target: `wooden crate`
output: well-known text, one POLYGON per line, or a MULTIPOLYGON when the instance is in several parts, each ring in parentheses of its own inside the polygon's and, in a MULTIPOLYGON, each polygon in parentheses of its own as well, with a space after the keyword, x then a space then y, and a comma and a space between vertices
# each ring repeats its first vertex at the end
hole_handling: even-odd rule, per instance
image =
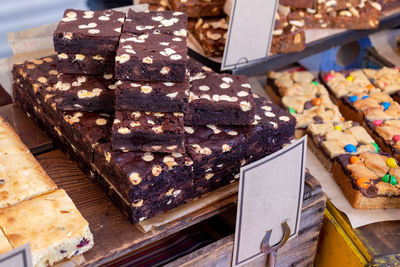
POLYGON ((400 266, 400 221, 391 221, 374 223, 353 229, 347 218, 343 213, 336 209, 332 203, 328 201, 319 243, 317 255, 315 261, 315 266, 400 266))
MULTIPOLYGON (((297 237, 291 240, 282 248, 278 252, 276 266, 311 266, 315 256, 318 238, 322 224, 322 219, 325 208, 325 198, 320 185, 314 177, 307 177, 305 188, 299 233, 297 237)), ((234 233, 214 243, 209 245, 166 265, 170 267, 175 266, 231 266, 232 262, 234 239, 234 233)), ((250 266, 266 266, 267 260, 267 256, 263 256, 247 264, 250 266)))
MULTIPOLYGON (((95 246, 89 251, 82 255, 76 256, 67 261, 68 266, 89 266, 106 264, 112 261, 126 257, 142 247, 149 245, 168 236, 223 212, 230 208, 234 211, 232 220, 234 223, 235 204, 237 200, 237 194, 230 195, 201 209, 197 210, 189 215, 166 224, 152 231, 145 233, 141 232, 125 218, 123 214, 113 205, 105 194, 60 150, 55 148, 51 140, 19 109, 14 104, 0 108, 0 115, 12 125, 23 141, 30 149, 45 170, 58 186, 65 189, 80 211, 89 222, 95 241, 95 246)), ((307 177, 306 182, 299 236, 289 242, 278 253, 278 264, 282 266, 293 265, 305 266, 311 264, 314 258, 318 236, 322 223, 322 215, 325 209, 325 200, 319 184, 313 177, 307 177)), ((206 247, 200 249, 169 264, 171 266, 176 266, 193 264, 214 266, 220 264, 228 266, 231 261, 234 235, 232 234, 206 247)), ((254 265, 265 265, 266 256, 254 261, 254 265)))

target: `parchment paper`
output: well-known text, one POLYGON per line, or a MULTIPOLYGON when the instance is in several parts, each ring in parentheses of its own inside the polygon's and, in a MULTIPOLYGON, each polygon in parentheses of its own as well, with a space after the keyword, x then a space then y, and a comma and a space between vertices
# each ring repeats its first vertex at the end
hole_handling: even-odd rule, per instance
POLYGON ((224 187, 218 189, 204 196, 197 200, 193 201, 167 212, 168 213, 160 214, 152 218, 146 220, 136 225, 139 230, 146 233, 156 228, 171 222, 180 218, 185 218, 190 217, 190 214, 201 209, 206 207, 216 202, 234 194, 237 194, 238 190, 238 182, 235 182, 224 187))
MULTIPOLYGON (((308 148, 306 162, 306 166, 314 177, 321 183, 322 189, 327 196, 337 209, 346 214, 353 228, 361 227, 361 226, 377 222, 386 221, 400 220, 400 209, 390 209, 362 210, 354 209, 349 203, 342 191, 333 178, 331 173, 327 171, 315 155, 308 148)), ((260 95, 268 98, 268 96, 264 89, 265 87, 265 77, 254 77, 249 80, 252 87, 252 90, 260 95)))
POLYGON ((397 66, 400 66, 400 53, 396 52, 396 39, 400 34, 400 29, 394 29, 390 30, 387 30, 379 32, 376 33, 370 36, 371 42, 372 42, 374 47, 380 55, 384 57, 387 60, 397 66))

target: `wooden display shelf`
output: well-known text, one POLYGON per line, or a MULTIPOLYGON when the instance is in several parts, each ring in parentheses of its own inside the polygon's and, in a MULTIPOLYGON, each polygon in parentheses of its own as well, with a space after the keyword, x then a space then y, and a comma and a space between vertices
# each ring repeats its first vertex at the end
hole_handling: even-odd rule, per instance
MULTIPOLYGON (((261 59, 257 62, 236 68, 232 70, 232 73, 236 75, 245 75, 249 76, 262 75, 266 74, 269 70, 275 70, 280 68, 297 62, 305 58, 332 48, 338 46, 353 42, 376 32, 400 26, 400 9, 396 9, 385 15, 380 19, 380 23, 378 29, 366 30, 333 30, 331 34, 323 38, 317 38, 306 43, 306 47, 303 51, 294 53, 282 54, 273 55, 267 58, 261 59)), ((189 49, 189 55, 200 62, 217 71, 220 71, 221 64, 211 60, 201 55, 194 51, 189 49)), ((329 28, 325 32, 329 33, 329 28)))
POLYGON ((108 197, 59 149, 48 150, 53 148, 52 142, 19 108, 12 104, 0 108, 0 115, 11 124, 24 142, 32 151, 39 162, 48 174, 59 187, 65 189, 80 211, 90 224, 90 228, 94 236, 95 246, 89 251, 81 255, 71 258, 68 263, 76 266, 101 265, 123 256, 144 246, 152 243, 213 216, 233 206, 237 199, 237 194, 230 195, 190 214, 179 220, 173 221, 147 233, 143 233, 127 220, 123 214, 113 205, 108 197))
MULTIPOLYGON (((165 224, 153 230, 146 233, 141 232, 135 225, 131 224, 119 210, 112 204, 110 200, 61 150, 54 147, 52 141, 21 111, 14 104, 0 108, 0 116, 11 123, 27 146, 31 148, 36 158, 49 175, 60 188, 64 188, 82 214, 88 221, 94 237, 95 244, 93 248, 82 255, 72 257, 70 260, 59 263, 60 266, 90 266, 105 265, 111 262, 133 254, 139 249, 218 214, 231 208, 234 222, 236 208, 237 194, 229 194, 225 197, 185 216, 165 224)), ((299 236, 290 241, 280 251, 278 255, 278 263, 285 265, 297 265, 304 266, 312 263, 316 250, 318 235, 322 225, 322 215, 325 208, 325 200, 319 184, 313 177, 307 177, 304 192, 302 214, 299 236)), ((193 264, 200 265, 207 264, 212 267, 217 264, 230 265, 232 254, 234 234, 230 235, 173 262, 168 266, 176 266, 193 264)), ((256 260, 253 264, 265 264, 266 256, 256 260)))

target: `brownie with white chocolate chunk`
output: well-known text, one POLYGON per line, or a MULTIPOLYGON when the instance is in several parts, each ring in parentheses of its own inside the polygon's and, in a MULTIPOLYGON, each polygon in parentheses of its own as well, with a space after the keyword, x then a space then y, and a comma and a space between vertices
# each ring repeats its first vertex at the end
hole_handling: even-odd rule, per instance
POLYGON ((115 72, 116 78, 122 80, 145 81, 152 81, 183 82, 186 77, 187 54, 186 37, 162 34, 148 34, 137 35, 130 33, 122 33, 120 43, 117 51, 115 67, 115 72))
POLYGON ((60 53, 109 56, 114 56, 117 49, 120 36, 125 17, 125 13, 112 10, 91 11, 87 11, 71 9, 66 9, 64 14, 55 31, 53 37, 55 51, 60 53))
POLYGON ((54 86, 54 102, 57 109, 65 111, 88 111, 95 112, 93 111, 109 113, 114 110, 114 104, 115 96, 112 85, 114 84, 113 75, 111 74, 104 74, 103 76, 83 75, 59 74, 57 83, 54 86))
POLYGON ((255 113, 255 105, 251 91, 251 87, 247 77, 227 74, 208 73, 198 79, 192 80, 190 85, 189 102, 189 109, 185 116, 185 124, 192 125, 204 125, 208 124, 225 125, 250 125, 253 121, 255 113))
POLYGON ((116 110, 133 111, 173 112, 184 112, 188 109, 189 87, 189 79, 187 79, 183 82, 144 82, 122 81, 117 82, 115 94, 116 100, 115 106, 116 110))
POLYGON ((365 152, 379 152, 379 148, 375 142, 365 129, 356 122, 348 121, 338 123, 327 122, 323 123, 313 123, 308 126, 307 131, 310 142, 309 146, 318 157, 325 167, 330 171, 332 168, 333 160, 340 155, 345 154, 351 154, 353 155, 365 152))
POLYGON ((170 152, 184 152, 184 132, 183 113, 179 112, 169 113, 158 112, 124 111, 116 111, 112 129, 112 145, 114 150, 129 151, 170 152))
POLYGON ((245 156, 247 163, 253 162, 282 148, 286 144, 290 143, 294 137, 295 127, 296 123, 295 118, 286 111, 280 108, 268 100, 253 93, 254 100, 256 104, 255 116, 252 125, 247 128, 245 145, 246 149, 246 156, 245 156))
POLYGON ((127 32, 132 33, 139 35, 146 33, 158 33, 186 37, 187 33, 186 31, 187 25, 187 17, 186 13, 181 12, 177 11, 164 11, 136 12, 130 9, 128 12, 123 28, 123 32, 127 32))
POLYGON ((187 13, 188 17, 193 18, 206 17, 215 16, 219 16, 223 11, 225 0, 215 0, 211 1, 205 0, 168 0, 169 6, 172 10, 179 11, 187 13))
POLYGON ((142 199, 157 195, 163 192, 165 193, 175 186, 182 185, 192 182, 193 176, 192 168, 193 162, 185 153, 163 153, 141 152, 127 152, 113 151, 111 147, 111 143, 104 143, 97 146, 94 160, 94 164, 99 172, 107 178, 126 200, 132 203, 136 203, 142 199))
POLYGON ((115 56, 106 56, 108 57, 97 55, 69 54, 62 53, 58 53, 57 58, 58 56, 57 70, 58 72, 68 74, 79 74, 102 75, 108 73, 114 73, 114 66, 115 56))
POLYGON ((10 243, 14 248, 30 243, 32 258, 32 262, 34 266, 48 266, 60 261, 85 252, 92 248, 94 244, 93 236, 89 228, 89 224, 82 216, 72 201, 63 189, 60 189, 51 193, 43 195, 33 199, 22 202, 16 205, 0 209, 0 227, 4 232, 10 243))
POLYGON ((398 182, 400 178, 400 168, 396 160, 384 154, 365 152, 357 156, 346 154, 339 156, 333 167, 333 177, 339 185, 348 200, 353 207, 359 209, 375 209, 400 208, 400 186, 398 182))

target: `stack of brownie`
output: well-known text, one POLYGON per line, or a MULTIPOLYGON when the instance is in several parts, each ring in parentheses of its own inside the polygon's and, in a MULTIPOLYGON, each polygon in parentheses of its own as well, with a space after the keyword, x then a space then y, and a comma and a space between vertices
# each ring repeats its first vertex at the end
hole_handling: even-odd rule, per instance
POLYGON ((281 0, 280 3, 287 6, 291 7, 291 11, 288 15, 288 20, 292 24, 296 25, 300 23, 306 28, 323 28, 321 29, 330 28, 355 29, 373 29, 378 27, 379 23, 380 13, 382 9, 381 5, 377 1, 355 0, 348 1, 342 0, 317 0, 315 4, 313 0, 301 1, 281 0))
POLYGON ((122 27, 125 19, 125 13, 111 10, 97 11, 84 11, 67 9, 54 34, 54 46, 55 50, 58 54, 58 60, 57 69, 60 73, 77 74, 85 74, 102 75, 105 73, 113 73, 115 53, 118 45, 122 27))
MULTIPOLYGON (((237 177, 241 166, 275 152, 293 139, 295 120, 291 115, 263 98, 252 94, 247 77, 216 73, 186 57, 186 15, 178 11, 139 13, 129 11, 124 23, 115 57, 115 81, 113 75, 106 73, 99 75, 73 74, 58 73, 57 68, 57 56, 51 56, 22 63, 14 66, 13 71, 14 82, 13 91, 16 101, 70 156, 105 192, 132 222, 136 223, 178 206, 205 193, 234 181, 237 177)), ((107 45, 114 34, 99 28, 104 34, 81 33, 79 25, 90 24, 85 17, 87 12, 74 10, 74 20, 64 20, 72 15, 68 9, 54 36, 55 43, 63 41, 74 46, 93 45, 93 51, 102 47, 112 50, 117 48, 107 45), (71 32, 72 39, 59 38, 71 32)), ((102 11, 95 11, 92 15, 97 19, 102 11)))
POLYGON ((119 81, 115 84, 116 88, 116 109, 112 135, 113 150, 130 151, 159 152, 170 153, 184 153, 184 128, 183 117, 188 108, 189 82, 187 67, 186 27, 187 17, 185 13, 172 11, 158 12, 135 12, 130 9, 124 26, 116 56, 116 77, 119 81))

